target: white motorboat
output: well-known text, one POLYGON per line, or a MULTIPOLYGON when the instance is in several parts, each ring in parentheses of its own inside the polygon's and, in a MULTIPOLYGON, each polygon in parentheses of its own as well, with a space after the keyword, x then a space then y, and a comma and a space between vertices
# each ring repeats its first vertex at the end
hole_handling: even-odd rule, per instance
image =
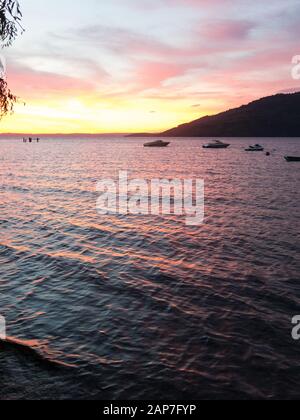
POLYGON ((245 149, 245 151, 250 152, 262 152, 264 151, 264 147, 258 144, 257 144, 253 146, 249 146, 249 148, 245 149))
POLYGON ((156 141, 144 144, 144 147, 166 147, 171 143, 169 142, 165 142, 161 140, 158 140, 156 141))
POLYGON ((225 149, 229 147, 230 145, 231 144, 224 143, 218 140, 215 141, 204 145, 203 144, 203 148, 208 149, 225 149))

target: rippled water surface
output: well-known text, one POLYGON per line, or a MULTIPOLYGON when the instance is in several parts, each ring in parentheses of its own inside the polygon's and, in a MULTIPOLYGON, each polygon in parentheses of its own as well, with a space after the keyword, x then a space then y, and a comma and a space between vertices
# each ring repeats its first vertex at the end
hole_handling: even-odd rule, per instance
POLYGON ((0 344, 0 398, 78 398, 123 399, 186 398, 190 399, 219 398, 298 398, 300 389, 299 344, 291 339, 291 318, 300 313, 299 256, 299 206, 300 164, 284 162, 284 154, 300 154, 300 139, 231 139, 231 149, 218 151, 202 149, 203 139, 173 139, 169 149, 143 149, 143 140, 117 138, 73 139, 43 138, 39 144, 23 144, 18 140, 0 140, 0 219, 1 225, 0 248, 0 312, 7 320, 8 340, 0 344), (181 216, 99 216, 95 211, 97 181, 104 177, 116 177, 119 170, 129 170, 133 178, 204 178, 206 185, 206 208, 205 223, 197 227, 188 227, 181 216), (258 141, 273 153, 269 158, 263 153, 246 154, 243 148, 258 141))

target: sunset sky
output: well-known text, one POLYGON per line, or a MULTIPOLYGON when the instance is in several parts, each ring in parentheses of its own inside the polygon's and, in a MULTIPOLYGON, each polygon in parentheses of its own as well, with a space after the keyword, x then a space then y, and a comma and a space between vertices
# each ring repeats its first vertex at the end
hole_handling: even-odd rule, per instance
POLYGON ((3 51, 7 61, 8 80, 11 88, 27 105, 17 105, 15 114, 1 121, 0 132, 52 133, 76 133, 156 131, 163 130, 208 114, 213 114, 263 96, 286 91, 300 90, 300 83, 291 78, 292 57, 300 53, 300 0, 266 0, 262 2, 245 0, 111 0, 107 1, 91 0, 20 0, 24 16, 23 23, 26 30, 10 48, 3 51))

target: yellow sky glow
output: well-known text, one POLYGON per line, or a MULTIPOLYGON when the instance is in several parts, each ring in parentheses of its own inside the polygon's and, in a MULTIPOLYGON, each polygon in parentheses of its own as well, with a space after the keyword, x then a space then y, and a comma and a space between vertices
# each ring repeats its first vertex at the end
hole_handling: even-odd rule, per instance
POLYGON ((120 133, 143 132, 147 126, 154 132, 159 132, 177 125, 208 114, 212 110, 193 109, 189 101, 182 100, 170 101, 161 101, 145 99, 117 101, 113 100, 94 103, 90 100, 75 98, 63 98, 59 100, 42 101, 32 100, 24 105, 19 103, 15 109, 15 113, 4 118, 1 123, 1 132, 26 133, 104 133, 109 132, 120 133))

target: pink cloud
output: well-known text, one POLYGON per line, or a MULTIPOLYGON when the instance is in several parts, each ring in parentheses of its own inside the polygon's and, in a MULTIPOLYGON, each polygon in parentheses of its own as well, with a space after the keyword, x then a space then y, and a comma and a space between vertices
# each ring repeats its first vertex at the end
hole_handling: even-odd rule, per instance
POLYGON ((59 93, 71 94, 76 95, 90 90, 95 88, 92 82, 83 80, 69 76, 64 76, 52 73, 44 72, 40 72, 23 66, 11 65, 9 69, 9 80, 11 89, 19 96, 26 97, 36 98, 40 99, 44 96, 59 93))
POLYGON ((183 64, 173 64, 161 62, 150 62, 146 61, 137 64, 135 71, 134 79, 136 84, 142 89, 147 89, 154 88, 160 86, 163 82, 182 74, 190 67, 183 64))
POLYGON ((221 20, 215 21, 206 23, 204 27, 202 27, 200 31, 205 37, 206 41, 215 41, 219 42, 234 41, 240 41, 244 39, 248 38, 251 30, 255 27, 254 23, 247 21, 221 20))

